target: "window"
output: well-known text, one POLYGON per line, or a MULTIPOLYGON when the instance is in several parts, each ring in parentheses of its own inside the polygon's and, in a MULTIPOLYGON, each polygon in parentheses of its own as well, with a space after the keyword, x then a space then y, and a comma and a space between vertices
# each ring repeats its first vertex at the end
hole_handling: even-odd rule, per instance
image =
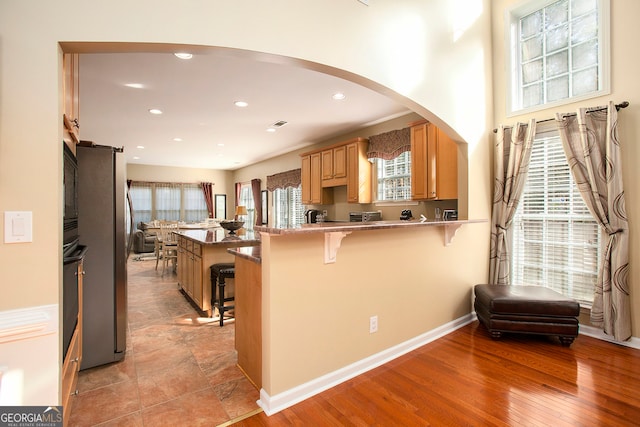
POLYGON ((509 11, 506 38, 510 44, 508 51, 511 58, 511 67, 508 77, 510 81, 510 92, 508 89, 508 114, 537 110, 555 105, 606 94, 609 90, 608 58, 609 0, 565 0, 555 1, 533 0, 509 11))
POLYGON ((274 215, 274 227, 294 227, 304 223, 303 208, 301 200, 301 186, 297 187, 278 188, 273 191, 274 215))
POLYGON ((247 213, 246 218, 244 218, 245 223, 244 228, 248 230, 252 230, 255 223, 255 205, 250 182, 246 184, 242 184, 241 189, 240 195, 239 206, 245 206, 247 209, 247 213))
POLYGON ((411 200, 411 159, 410 152, 406 151, 393 159, 389 160, 384 160, 379 158, 375 160, 377 197, 377 201, 398 201, 411 200))
POLYGON ((512 225, 512 274, 511 283, 546 286, 590 306, 593 301, 593 292, 597 277, 601 251, 599 226, 591 215, 581 197, 571 174, 557 131, 538 135, 534 141, 526 185, 512 225))
POLYGON ((199 184, 164 183, 144 182, 133 182, 129 190, 130 197, 132 201, 134 218, 136 222, 148 222, 155 219, 166 220, 179 220, 187 222, 198 222, 208 218, 208 211, 202 190, 199 184))

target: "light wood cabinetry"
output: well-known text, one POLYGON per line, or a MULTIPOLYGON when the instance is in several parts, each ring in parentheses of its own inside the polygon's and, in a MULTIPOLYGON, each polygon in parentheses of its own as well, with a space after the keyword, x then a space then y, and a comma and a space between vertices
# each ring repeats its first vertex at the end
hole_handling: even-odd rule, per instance
POLYGON ((412 200, 439 200, 456 199, 458 195, 457 189, 458 185, 457 177, 458 173, 457 166, 457 144, 452 140, 441 130, 431 123, 425 122, 411 124, 411 159, 412 165, 411 178, 412 200))
POLYGON ((343 145, 322 151, 321 156, 322 184, 323 187, 331 187, 343 185, 347 185, 347 154, 346 145, 343 145))
POLYGON ((82 317, 83 297, 82 293, 83 285, 83 274, 84 276, 83 261, 78 263, 77 273, 78 303, 78 318, 76 328, 73 334, 66 354, 63 361, 62 374, 62 406, 65 407, 63 424, 67 425, 71 410, 72 400, 77 394, 77 386, 78 374, 82 360, 82 317))
POLYGON ((347 186, 347 201, 351 203, 371 203, 371 166, 366 157, 366 151, 369 140, 362 138, 356 138, 321 149, 301 154, 302 190, 302 204, 328 204, 333 203, 333 191, 326 192, 335 186, 347 186))
POLYGON ((63 123, 64 127, 63 134, 63 139, 75 155, 75 146, 79 141, 79 54, 63 54, 63 94, 64 100, 63 123))
POLYGON ((371 165, 366 156, 368 141, 363 139, 358 139, 346 145, 347 169, 347 202, 352 203, 370 203, 372 199, 371 176, 371 165))
POLYGON ((302 190, 301 192, 302 204, 328 204, 333 203, 333 193, 327 189, 322 187, 321 171, 322 159, 320 151, 308 154, 303 154, 301 166, 301 184, 302 190))
POLYGON ((235 333, 235 342, 238 360, 238 365, 259 391, 262 386, 262 271, 260 263, 237 256, 235 263, 235 279, 237 284, 235 299, 235 316, 236 320, 235 333))
POLYGON ((202 249, 202 244, 183 237, 178 237, 178 280, 179 284, 183 290, 193 301, 198 307, 204 311, 211 311, 211 290, 210 286, 203 286, 205 280, 210 281, 208 269, 203 269, 202 249))

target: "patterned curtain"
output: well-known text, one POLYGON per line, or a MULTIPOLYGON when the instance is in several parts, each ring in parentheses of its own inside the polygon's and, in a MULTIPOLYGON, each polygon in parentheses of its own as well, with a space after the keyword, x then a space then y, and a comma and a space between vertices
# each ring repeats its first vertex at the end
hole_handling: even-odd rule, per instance
POLYGON ((253 195, 255 214, 255 225, 262 225, 262 214, 261 191, 261 179, 252 179, 251 181, 252 197, 253 195))
POLYGON ((208 212, 208 217, 213 219, 214 215, 213 197, 212 190, 212 183, 206 182, 201 182, 201 187, 203 191, 204 197, 208 212))
POLYGON ((391 160, 403 153, 411 150, 410 128, 404 128, 399 130, 395 130, 381 134, 368 137, 369 142, 367 154, 367 159, 380 158, 386 160, 391 160))
POLYGON ((297 169, 291 170, 284 172, 278 173, 273 175, 267 176, 267 190, 272 192, 279 188, 284 189, 288 187, 297 187, 301 185, 301 168, 297 169))
POLYGON ((629 233, 622 179, 620 146, 617 133, 617 110, 611 101, 608 106, 591 109, 580 108, 575 115, 556 114, 561 139, 575 181, 583 198, 591 213, 609 237, 605 239, 602 265, 599 270, 591 313, 591 324, 602 328, 605 333, 613 336, 616 340, 623 341, 631 338, 631 321, 628 279, 629 269, 629 233))
POLYGON ((531 119, 529 124, 517 123, 512 127, 500 126, 497 130, 497 137, 494 155, 494 195, 493 200, 489 284, 509 285, 510 268, 507 232, 512 223, 513 217, 517 209, 527 176, 533 141, 536 129, 536 119, 531 119))

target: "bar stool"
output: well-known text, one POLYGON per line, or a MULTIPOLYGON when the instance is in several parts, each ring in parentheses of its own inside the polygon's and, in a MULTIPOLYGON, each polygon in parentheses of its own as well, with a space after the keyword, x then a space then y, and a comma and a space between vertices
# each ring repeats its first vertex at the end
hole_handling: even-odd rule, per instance
POLYGON ((228 278, 235 278, 235 263, 217 263, 210 266, 211 276, 211 281, 213 300, 213 306, 218 308, 219 316, 219 321, 221 328, 223 325, 224 312, 233 309, 235 305, 229 305, 225 306, 225 302, 229 302, 234 301, 234 297, 225 297, 225 280, 228 278), (216 289, 216 281, 217 283, 217 292, 216 289))

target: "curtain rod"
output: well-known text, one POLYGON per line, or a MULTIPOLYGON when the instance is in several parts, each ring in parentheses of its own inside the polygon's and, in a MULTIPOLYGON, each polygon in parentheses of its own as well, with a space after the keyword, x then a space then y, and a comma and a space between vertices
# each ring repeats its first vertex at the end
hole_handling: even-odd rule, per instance
MULTIPOLYGON (((629 102, 627 101, 623 101, 622 103, 618 104, 615 105, 616 110, 618 111, 623 108, 625 108, 629 106, 629 102)), ((537 121, 536 122, 537 124, 545 122, 547 122, 555 120, 555 118, 548 118, 550 119, 545 119, 537 121)), ((606 109, 609 107, 601 107, 603 108, 597 108, 589 111, 601 111, 606 109)), ((571 116, 576 114, 574 113, 570 113, 563 115, 566 117, 571 116)), ((498 128, 494 129, 493 128, 493 133, 497 133, 498 128)), ((513 126, 505 126, 505 128, 510 128, 513 126)))

